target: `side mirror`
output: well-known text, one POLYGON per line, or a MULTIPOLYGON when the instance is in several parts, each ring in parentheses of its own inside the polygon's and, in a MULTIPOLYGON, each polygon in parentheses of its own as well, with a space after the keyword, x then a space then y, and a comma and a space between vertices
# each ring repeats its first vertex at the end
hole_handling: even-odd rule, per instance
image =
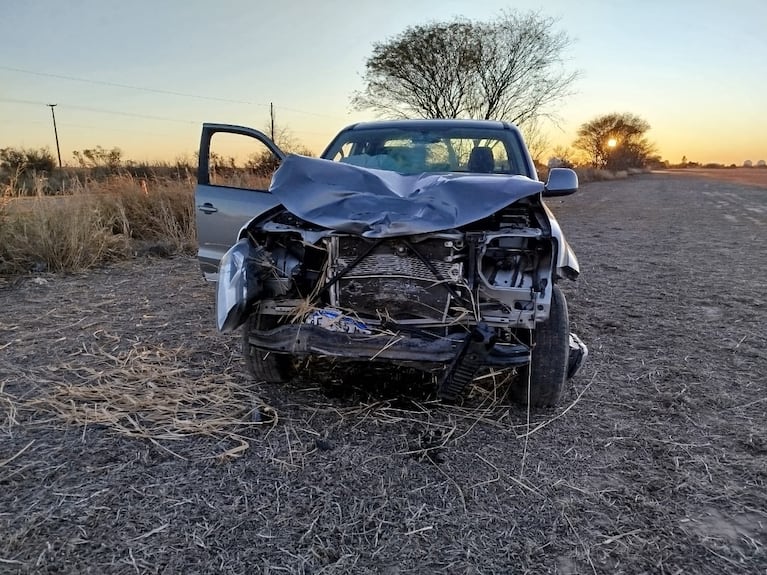
POLYGON ((543 192, 543 197, 552 197, 569 195, 575 193, 578 188, 578 179, 577 175, 572 169, 566 168, 551 168, 549 172, 548 179, 543 192))

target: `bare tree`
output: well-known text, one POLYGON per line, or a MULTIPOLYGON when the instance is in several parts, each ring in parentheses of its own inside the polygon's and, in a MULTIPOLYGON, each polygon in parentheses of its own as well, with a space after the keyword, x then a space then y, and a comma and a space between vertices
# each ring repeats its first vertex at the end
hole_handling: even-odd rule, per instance
POLYGON ((284 153, 291 153, 309 156, 313 155, 310 149, 295 136, 291 129, 286 126, 276 126, 274 132, 274 136, 273 141, 284 153))
POLYGON ((550 141, 548 135, 544 129, 542 122, 539 118, 535 118, 525 123, 522 129, 523 135, 529 152, 535 164, 542 164, 543 153, 550 147, 550 141))
MULTIPOLYGON (((271 122, 264 131, 266 134, 272 132, 274 142, 283 152, 309 156, 313 155, 312 151, 298 139, 288 127, 274 124, 274 117, 271 122)), ((249 156, 246 162, 246 167, 256 174, 264 176, 270 176, 280 166, 280 160, 276 157, 268 150, 264 149, 258 153, 253 154, 249 156)))
POLYGON ((576 139, 572 145, 585 153, 590 163, 598 168, 617 169, 624 169, 630 167, 643 167, 653 160, 654 148, 644 135, 650 128, 649 123, 638 116, 628 113, 613 113, 600 116, 584 124, 579 128, 576 139))
POLYGON ((366 87, 354 95, 352 103, 356 109, 371 109, 385 117, 458 118, 495 119, 524 124, 541 117, 554 117, 549 107, 569 94, 578 73, 566 71, 562 54, 572 43, 567 35, 554 29, 557 20, 535 12, 525 13, 504 10, 497 19, 486 22, 457 19, 446 23, 438 22, 410 27, 400 34, 382 43, 376 43, 368 60, 363 78, 366 87))
POLYGON ((552 155, 548 160, 547 165, 549 168, 554 167, 564 167, 571 168, 575 165, 575 161, 573 159, 573 153, 572 149, 566 146, 558 145, 551 150, 552 155))

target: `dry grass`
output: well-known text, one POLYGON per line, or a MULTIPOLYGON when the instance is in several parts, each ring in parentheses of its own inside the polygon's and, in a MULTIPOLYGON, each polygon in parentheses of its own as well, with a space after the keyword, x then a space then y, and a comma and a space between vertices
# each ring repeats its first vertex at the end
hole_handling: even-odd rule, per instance
POLYGON ((0 273, 11 274, 32 271, 71 271, 89 268, 96 264, 112 260, 128 253, 127 236, 114 231, 122 227, 122 222, 104 209, 95 198, 84 196, 70 196, 58 198, 34 198, 27 202, 24 210, 8 209, 4 215, 0 230, 0 273))
POLYGON ((584 183, 600 181, 610 181, 618 179, 624 179, 629 176, 629 172, 624 170, 622 171, 611 171, 597 168, 579 167, 576 170, 579 179, 579 183, 583 184, 584 183))
MULTIPOLYGON (((147 440, 161 450, 181 459, 228 459, 243 456, 251 447, 252 435, 247 428, 266 426, 273 430, 278 423, 278 411, 254 395, 254 386, 240 378, 241 368, 235 365, 216 371, 204 371, 189 357, 196 352, 183 347, 173 348, 136 342, 128 351, 116 352, 101 346, 84 347, 57 364, 25 370, 24 380, 35 383, 35 393, 10 396, 0 386, 0 408, 5 430, 9 435, 19 424, 19 414, 35 413, 35 419, 80 426, 84 437, 87 428, 100 427, 123 436, 147 440), (196 438, 215 439, 215 445, 178 453, 172 443, 196 438)), ((577 404, 583 394, 555 414, 543 413, 524 423, 514 424, 508 421, 510 404, 508 397, 509 381, 515 376, 512 370, 491 370, 472 381, 463 404, 443 404, 431 396, 420 398, 413 396, 402 404, 392 402, 390 385, 385 389, 381 398, 369 394, 346 407, 333 402, 315 404, 310 418, 333 415, 337 420, 336 425, 358 425, 366 422, 389 426, 411 425, 418 428, 417 436, 403 445, 397 454, 437 464, 479 425, 510 431, 515 438, 524 440, 564 415, 577 404), (435 410, 440 410, 447 419, 434 417, 435 410)), ((303 447, 290 453, 288 467, 303 468, 305 456, 312 450, 303 447)), ((270 458, 279 465, 285 462, 275 454, 270 458)), ((408 389, 406 378, 396 385, 408 389)))
POLYGON ((210 178, 211 184, 216 185, 250 189, 268 189, 271 182, 271 175, 263 175, 253 173, 247 170, 239 169, 223 169, 215 170, 211 171, 210 178))
POLYGON ((11 429, 19 423, 17 417, 17 399, 5 392, 5 382, 0 382, 0 430, 4 433, 10 433, 11 429))
POLYGON ((104 349, 98 348, 73 355, 70 361, 54 366, 38 369, 35 378, 47 384, 43 393, 18 402, 18 408, 47 412, 67 423, 83 426, 105 426, 122 435, 146 439, 166 451, 173 453, 166 442, 180 441, 197 435, 222 440, 220 451, 210 457, 236 457, 248 450, 249 444, 241 432, 249 426, 276 423, 276 415, 272 409, 252 397, 252 393, 229 372, 203 374, 191 366, 186 350, 136 344, 128 352, 115 355, 104 349))
MULTIPOLYGON (((591 182, 604 181, 610 181, 628 178, 630 176, 647 173, 647 169, 631 168, 627 170, 615 171, 584 166, 577 166, 573 168, 577 175, 580 185, 591 182)), ((548 177, 548 168, 543 166, 538 169, 538 178, 545 183, 548 177)))
MULTIPOLYGON (((193 253, 196 247, 196 237, 192 179, 140 178, 125 174, 117 174, 104 179, 70 178, 60 190, 64 195, 44 196, 51 183, 44 177, 34 177, 23 185, 11 183, 5 186, 0 204, 0 275, 14 275, 44 271, 80 271, 112 261, 146 254, 164 256, 193 253)), ((268 185, 268 178, 245 173, 235 172, 213 175, 229 185, 241 185, 247 177, 248 183, 263 186, 268 185)), ((628 177, 626 172, 613 173, 603 170, 577 169, 581 183, 628 177)))
POLYGON ((79 271, 108 262, 144 253, 167 255, 192 252, 196 244, 192 190, 190 183, 170 180, 149 182, 128 176, 116 176, 101 182, 87 182, 74 187, 70 195, 22 197, 20 190, 6 189, 0 205, 0 274, 12 275, 38 271, 79 271))
POLYGON ((135 241, 161 243, 172 253, 192 253, 196 245, 195 219, 192 183, 172 180, 152 181, 148 182, 127 176, 113 177, 96 190, 101 203, 109 211, 117 215, 124 224, 124 228, 120 231, 135 241))

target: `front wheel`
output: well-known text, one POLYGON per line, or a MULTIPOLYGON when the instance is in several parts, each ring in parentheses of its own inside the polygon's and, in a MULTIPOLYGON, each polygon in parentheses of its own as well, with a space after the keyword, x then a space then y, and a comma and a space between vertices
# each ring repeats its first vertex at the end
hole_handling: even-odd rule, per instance
POLYGON ((558 286, 553 286, 549 318, 530 333, 532 347, 530 364, 519 370, 519 374, 512 383, 511 391, 512 397, 516 402, 534 407, 551 407, 556 405, 562 392, 567 375, 569 350, 569 320, 566 300, 558 286))
MULTIPOLYGON (((245 360, 246 369, 249 374, 256 382, 277 383, 287 383, 294 379, 297 373, 293 358, 291 355, 261 350, 251 345, 249 339, 251 331, 259 328, 264 330, 264 318, 255 313, 243 326, 242 352, 245 360)), ((269 327, 276 327, 276 322, 268 322, 274 324, 269 327)))

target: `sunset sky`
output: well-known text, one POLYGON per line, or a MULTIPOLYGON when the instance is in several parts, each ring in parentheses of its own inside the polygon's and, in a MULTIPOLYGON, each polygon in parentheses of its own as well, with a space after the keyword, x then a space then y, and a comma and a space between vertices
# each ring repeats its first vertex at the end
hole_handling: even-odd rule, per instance
POLYGON ((54 104, 64 163, 74 163, 72 151, 97 146, 122 148, 125 157, 137 160, 168 160, 195 153, 202 121, 233 123, 264 129, 269 121, 269 103, 274 102, 277 122, 317 154, 342 126, 374 116, 350 110, 352 92, 362 88, 361 76, 374 42, 386 40, 411 25, 458 16, 489 20, 502 9, 536 10, 559 19, 558 28, 572 37, 574 43, 566 54, 571 69, 582 73, 571 96, 554 110, 562 121, 548 130, 551 145, 571 145, 579 125, 605 112, 629 112, 645 118, 652 127, 648 135, 664 159, 738 164, 767 158, 767 3, 763 0, 568 1, 389 0, 381 2, 271 0, 170 1, 144 0, 0 0, 0 147, 55 147, 49 104, 54 104))

